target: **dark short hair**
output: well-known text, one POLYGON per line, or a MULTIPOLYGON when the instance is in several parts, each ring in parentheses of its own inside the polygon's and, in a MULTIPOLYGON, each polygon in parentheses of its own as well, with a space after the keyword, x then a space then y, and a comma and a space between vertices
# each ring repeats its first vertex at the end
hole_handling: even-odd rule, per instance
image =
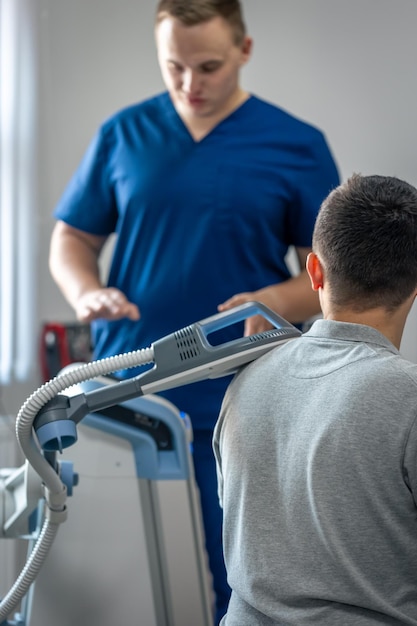
POLYGON ((234 42, 237 46, 241 44, 246 34, 246 29, 243 17, 243 11, 239 0, 159 0, 156 12, 156 22, 158 24, 163 19, 168 16, 176 18, 186 26, 193 26, 210 20, 216 17, 222 17, 230 26, 234 36, 234 42))
POLYGON ((322 262, 329 285, 331 301, 335 307, 350 306, 360 311, 382 306, 389 310, 395 309, 407 299, 417 287, 417 189, 408 183, 395 177, 373 175, 365 176, 354 174, 351 178, 331 192, 320 208, 313 235, 313 249, 322 262))

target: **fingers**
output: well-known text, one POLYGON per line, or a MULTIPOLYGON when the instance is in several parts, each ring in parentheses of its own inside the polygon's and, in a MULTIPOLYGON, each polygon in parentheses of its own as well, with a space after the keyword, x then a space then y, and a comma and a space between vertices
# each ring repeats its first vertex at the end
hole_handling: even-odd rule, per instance
POLYGON ((224 311, 250 301, 257 301, 262 303, 270 308, 279 312, 278 306, 279 302, 277 295, 277 285, 273 285, 251 292, 244 292, 234 295, 223 303, 218 306, 218 311, 224 311))
POLYGON ((138 307, 133 303, 127 300, 124 294, 118 290, 113 288, 103 288, 86 294, 80 299, 76 309, 77 319, 82 322, 89 322, 95 319, 102 318, 112 320, 127 318, 134 321, 140 319, 140 313, 138 307))
POLYGON ((245 293, 236 294, 218 306, 218 310, 221 312, 222 311, 228 310, 239 305, 253 300, 253 293, 249 292, 245 293))
MULTIPOLYGON (((245 337, 260 333, 273 327, 262 315, 256 315, 250 317, 245 320, 244 333, 245 337)), ((217 307, 219 311, 225 311, 237 306, 257 299, 257 292, 246 292, 242 293, 236 294, 217 307)))
MULTIPOLYGON (((247 292, 236 294, 217 307, 219 311, 225 311, 244 303, 257 300, 261 301, 266 299, 259 297, 261 293, 260 291, 257 292, 247 292)), ((256 315, 250 317, 245 320, 244 335, 245 337, 257 334, 274 327, 261 315, 256 315)), ((267 289, 263 290, 267 293, 267 289)))

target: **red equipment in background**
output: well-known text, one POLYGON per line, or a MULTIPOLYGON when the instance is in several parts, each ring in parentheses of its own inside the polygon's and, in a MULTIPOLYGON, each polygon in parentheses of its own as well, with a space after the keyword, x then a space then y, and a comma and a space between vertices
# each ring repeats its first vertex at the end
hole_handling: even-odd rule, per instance
POLYGON ((72 323, 48 322, 43 325, 41 332, 40 359, 43 379, 44 383, 56 376, 62 368, 74 362, 87 362, 91 360, 92 356, 90 327, 88 324, 72 323))

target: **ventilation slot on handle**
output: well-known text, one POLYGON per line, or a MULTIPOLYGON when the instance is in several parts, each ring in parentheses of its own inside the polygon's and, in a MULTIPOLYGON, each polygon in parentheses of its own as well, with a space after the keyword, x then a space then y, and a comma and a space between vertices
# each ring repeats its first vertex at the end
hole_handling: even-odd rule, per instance
POLYGON ((199 356, 200 352, 199 347, 194 334, 192 327, 186 327, 175 333, 175 337, 181 361, 185 361, 199 356))

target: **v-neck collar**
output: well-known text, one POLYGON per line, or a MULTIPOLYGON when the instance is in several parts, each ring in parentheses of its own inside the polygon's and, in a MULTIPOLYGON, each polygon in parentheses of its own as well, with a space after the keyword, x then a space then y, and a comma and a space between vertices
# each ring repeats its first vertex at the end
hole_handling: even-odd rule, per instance
POLYGON ((210 139, 211 136, 215 134, 234 117, 239 115, 242 110, 253 100, 253 95, 249 93, 248 97, 228 115, 217 123, 217 124, 200 139, 196 140, 183 120, 177 111, 168 92, 164 92, 165 100, 164 104, 166 113, 176 122, 177 127, 182 133, 187 135, 190 140, 196 145, 198 145, 205 141, 210 139))

